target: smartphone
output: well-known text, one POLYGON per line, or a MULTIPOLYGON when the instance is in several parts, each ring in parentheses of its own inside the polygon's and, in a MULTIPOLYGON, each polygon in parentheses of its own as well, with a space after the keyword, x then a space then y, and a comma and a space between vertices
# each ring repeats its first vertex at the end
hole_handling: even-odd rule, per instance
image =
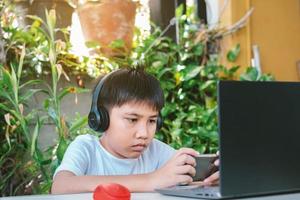
POLYGON ((214 154, 203 154, 196 157, 195 156, 196 162, 196 167, 195 165, 196 173, 194 177, 193 176, 193 181, 202 181, 217 171, 218 171, 218 167, 214 165, 215 160, 218 159, 218 155, 214 154))

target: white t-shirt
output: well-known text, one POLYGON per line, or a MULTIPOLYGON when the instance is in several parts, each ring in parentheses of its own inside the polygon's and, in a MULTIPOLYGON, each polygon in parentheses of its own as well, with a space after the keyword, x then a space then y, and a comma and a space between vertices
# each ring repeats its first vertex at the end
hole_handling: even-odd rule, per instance
POLYGON ((154 138, 147 148, 141 155, 140 157, 133 159, 121 159, 116 157, 110 153, 102 146, 97 137, 92 135, 87 134, 85 135, 80 135, 70 144, 65 153, 61 164, 56 170, 54 175, 60 171, 65 170, 72 172, 77 176, 86 175, 123 175, 138 174, 149 173, 154 171, 159 168, 163 165, 174 155, 175 151, 173 148, 162 142, 154 138))

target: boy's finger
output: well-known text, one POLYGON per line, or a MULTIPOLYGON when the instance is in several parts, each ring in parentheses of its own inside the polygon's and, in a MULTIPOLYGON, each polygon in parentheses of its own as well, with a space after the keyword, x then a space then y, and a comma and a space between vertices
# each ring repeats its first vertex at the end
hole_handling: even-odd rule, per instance
POLYGON ((219 166, 219 159, 215 160, 214 164, 215 166, 219 166))
POLYGON ((198 156, 199 154, 200 153, 195 150, 191 148, 181 148, 177 151, 176 155, 179 156, 182 154, 188 154, 194 156, 198 156))
POLYGON ((216 172, 204 180, 203 183, 206 185, 213 185, 218 183, 219 181, 219 171, 216 172))
POLYGON ((195 176, 196 172, 195 168, 193 166, 189 165, 184 165, 177 167, 176 173, 180 175, 184 175, 189 174, 191 176, 195 176))
POLYGON ((196 166, 196 161, 194 157, 190 155, 186 154, 182 154, 180 155, 176 158, 177 160, 177 166, 186 165, 186 164, 194 166, 196 166))
POLYGON ((179 175, 177 180, 179 181, 177 183, 184 185, 191 183, 193 180, 191 176, 187 175, 179 175))

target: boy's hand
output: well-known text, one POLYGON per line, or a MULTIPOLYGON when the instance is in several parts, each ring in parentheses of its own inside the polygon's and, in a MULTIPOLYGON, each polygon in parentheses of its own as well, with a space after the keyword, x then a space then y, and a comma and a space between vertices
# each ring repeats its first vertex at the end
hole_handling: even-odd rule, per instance
POLYGON ((164 166, 154 172, 150 175, 151 182, 153 189, 166 187, 173 186, 179 184, 187 184, 192 182, 192 176, 194 176, 196 172, 195 169, 196 162, 194 157, 200 154, 196 151, 190 148, 180 148, 176 153, 164 166))

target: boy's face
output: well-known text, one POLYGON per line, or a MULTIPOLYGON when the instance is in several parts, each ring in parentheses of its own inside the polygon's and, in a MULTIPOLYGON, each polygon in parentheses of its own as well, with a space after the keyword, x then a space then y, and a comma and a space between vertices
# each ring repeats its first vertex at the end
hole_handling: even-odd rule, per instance
POLYGON ((115 156, 119 158, 135 158, 139 157, 153 139, 156 129, 157 119, 158 115, 158 111, 154 110, 149 104, 142 102, 128 102, 119 107, 115 106, 111 109, 109 113, 110 119, 110 124, 108 129, 101 139, 101 142, 105 149, 115 156))

